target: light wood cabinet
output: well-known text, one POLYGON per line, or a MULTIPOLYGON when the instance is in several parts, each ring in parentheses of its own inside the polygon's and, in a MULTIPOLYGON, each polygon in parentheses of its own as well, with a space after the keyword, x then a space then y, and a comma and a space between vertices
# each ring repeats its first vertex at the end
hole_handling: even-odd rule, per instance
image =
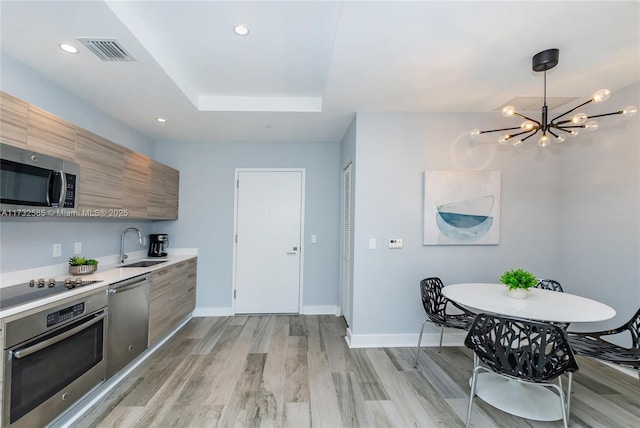
POLYGON ((123 207, 128 210, 128 217, 133 218, 149 218, 147 214, 147 210, 149 199, 149 171, 151 160, 147 157, 139 153, 129 150, 125 150, 124 155, 123 193, 122 198, 123 207))
POLYGON ((109 210, 123 209, 123 196, 124 154, 125 148, 83 129, 79 129, 75 137, 75 161, 80 165, 79 192, 79 210, 89 210, 100 212, 104 211, 104 217, 109 216, 109 210))
POLYGON ((25 102, 3 92, 0 92, 0 142, 25 149, 27 146, 27 121, 29 105, 25 102))
POLYGON ((149 177, 148 204, 147 213, 148 217, 156 219, 178 219, 178 204, 179 172, 174 169, 155 161, 151 160, 149 168, 149 177))
POLYGON ((71 161, 75 160, 75 142, 76 128, 70 124, 54 115, 36 107, 30 105, 28 111, 27 145, 27 149, 35 152, 71 161))
POLYGON ((168 334, 178 323, 194 310, 195 302, 197 259, 193 258, 152 272, 151 278, 149 336, 149 346, 151 346, 168 334))
POLYGON ((174 220, 178 218, 178 207, 179 171, 162 164, 95 134, 69 123, 54 115, 10 95, 0 91, 0 142, 63 159, 73 161, 80 165, 78 212, 79 216, 88 216, 115 217, 160 220, 174 220))

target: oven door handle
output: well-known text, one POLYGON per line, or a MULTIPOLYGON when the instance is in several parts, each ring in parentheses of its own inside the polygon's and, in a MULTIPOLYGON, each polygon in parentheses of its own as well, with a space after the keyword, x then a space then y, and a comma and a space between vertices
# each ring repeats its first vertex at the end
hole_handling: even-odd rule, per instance
POLYGON ((97 315, 91 320, 85 323, 75 327, 59 335, 38 343, 27 348, 12 352, 13 357, 19 359, 25 357, 57 343, 97 323, 106 317, 106 313, 104 312, 99 315, 97 315))

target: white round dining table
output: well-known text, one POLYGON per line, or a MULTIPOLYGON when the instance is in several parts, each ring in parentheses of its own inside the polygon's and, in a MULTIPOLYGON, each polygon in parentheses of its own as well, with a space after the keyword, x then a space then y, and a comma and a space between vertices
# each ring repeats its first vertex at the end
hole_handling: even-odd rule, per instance
POLYGON ((584 297, 567 293, 535 288, 528 290, 526 299, 517 299, 507 296, 507 285, 491 283, 462 283, 445 286, 442 291, 445 297, 476 312, 485 312, 523 318, 552 322, 574 323, 579 322, 594 322, 607 320, 616 316, 616 311, 606 304, 584 297))
MULTIPOLYGON (((614 309, 603 303, 583 297, 567 293, 535 288, 529 290, 525 299, 518 299, 507 296, 507 285, 490 283, 461 283, 443 287, 442 294, 447 298, 476 312, 483 312, 542 321, 567 323, 603 321, 614 317, 616 313, 614 309)), ((551 421, 562 419, 562 411, 558 403, 557 395, 547 388, 537 385, 525 384, 487 372, 479 374, 475 394, 495 407, 512 414, 532 420, 551 421)))

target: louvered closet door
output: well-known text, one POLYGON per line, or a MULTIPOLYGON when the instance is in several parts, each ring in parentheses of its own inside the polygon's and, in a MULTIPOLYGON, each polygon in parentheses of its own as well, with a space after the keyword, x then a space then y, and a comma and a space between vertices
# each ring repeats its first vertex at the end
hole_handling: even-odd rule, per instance
POLYGON ((351 303, 352 289, 351 274, 352 268, 351 264, 352 244, 352 195, 352 167, 350 163, 343 173, 343 265, 343 276, 342 281, 343 293, 342 312, 348 325, 351 325, 351 303))

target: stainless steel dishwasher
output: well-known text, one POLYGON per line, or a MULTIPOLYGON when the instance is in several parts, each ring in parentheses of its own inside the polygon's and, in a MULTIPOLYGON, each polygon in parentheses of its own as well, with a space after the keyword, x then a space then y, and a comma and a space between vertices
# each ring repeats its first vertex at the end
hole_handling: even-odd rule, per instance
POLYGON ((107 349, 107 377, 111 377, 125 366, 148 347, 149 309, 151 275, 145 274, 109 285, 107 349))

